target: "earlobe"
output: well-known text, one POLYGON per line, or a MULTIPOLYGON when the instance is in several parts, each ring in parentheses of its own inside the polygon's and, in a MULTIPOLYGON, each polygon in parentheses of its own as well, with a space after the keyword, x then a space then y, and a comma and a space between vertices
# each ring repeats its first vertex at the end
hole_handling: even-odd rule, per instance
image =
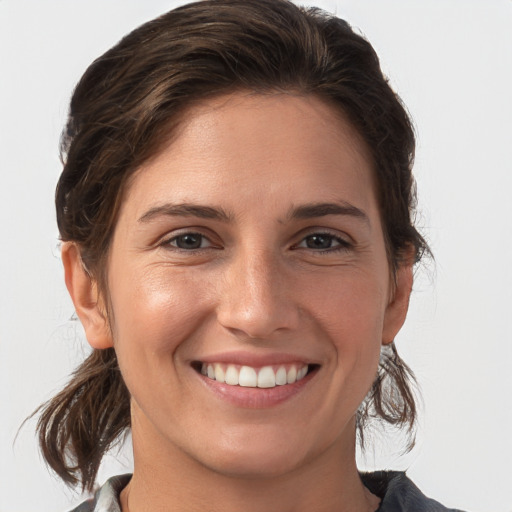
POLYGON ((413 280, 413 267, 412 262, 404 262, 396 271, 394 292, 388 305, 385 314, 382 338, 382 344, 385 345, 392 343, 405 321, 408 311, 410 295, 412 290, 413 280))
POLYGON ((65 242, 62 246, 61 255, 65 273, 65 282, 69 293, 73 302, 76 312, 84 328, 88 342, 93 348, 100 349, 108 348, 113 346, 113 342, 105 310, 102 306, 101 300, 96 280, 90 276, 83 263, 78 246, 72 242, 65 242))

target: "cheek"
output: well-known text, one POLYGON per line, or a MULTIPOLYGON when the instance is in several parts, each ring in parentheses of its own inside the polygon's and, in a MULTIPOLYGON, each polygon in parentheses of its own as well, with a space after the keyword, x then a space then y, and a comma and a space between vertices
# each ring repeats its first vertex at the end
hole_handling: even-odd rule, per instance
POLYGON ((172 274, 168 269, 155 267, 145 272, 132 271, 129 278, 113 273, 111 281, 111 303, 114 316, 114 345, 123 378, 133 399, 138 406, 148 417, 165 419, 173 416, 180 407, 185 407, 188 396, 179 385, 184 380, 183 365, 177 364, 180 356, 183 360, 182 346, 194 347, 194 339, 199 338, 208 318, 208 304, 212 303, 205 291, 205 282, 200 286, 198 280, 173 269, 172 274))
POLYGON ((387 304, 387 283, 383 280, 376 279, 358 272, 346 271, 335 275, 331 275, 322 280, 316 279, 307 287, 301 286, 308 291, 304 296, 303 302, 310 311, 312 317, 325 329, 336 346, 360 344, 373 340, 380 346, 385 311, 387 304))
POLYGON ((337 396, 341 393, 344 399, 351 403, 346 406, 355 410, 368 391, 375 377, 380 357, 385 309, 387 304, 387 282, 371 279, 363 279, 361 275, 352 278, 347 276, 342 277, 338 280, 330 279, 327 293, 323 293, 317 288, 310 294, 310 303, 315 305, 315 311, 312 316, 326 335, 326 339, 333 356, 330 361, 333 367, 332 393, 337 396))
POLYGON ((117 352, 122 352, 128 349, 155 355, 163 353, 172 354, 182 341, 191 338, 209 313, 208 305, 212 303, 211 297, 208 292, 212 288, 198 274, 181 272, 175 268, 171 272, 163 266, 138 271, 134 268, 129 277, 113 275, 111 281, 112 290, 111 297, 114 320, 114 337, 117 352))

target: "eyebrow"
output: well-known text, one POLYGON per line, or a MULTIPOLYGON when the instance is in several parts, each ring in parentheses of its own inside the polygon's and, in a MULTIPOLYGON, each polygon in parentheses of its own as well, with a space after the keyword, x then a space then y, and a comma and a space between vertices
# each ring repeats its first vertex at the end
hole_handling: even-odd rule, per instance
MULTIPOLYGON (((216 207, 186 203, 175 204, 168 203, 150 208, 137 220, 142 223, 147 223, 159 216, 194 217, 216 220, 224 222, 232 222, 233 216, 220 207, 216 207)), ((366 213, 362 210, 344 201, 333 203, 311 203, 295 207, 290 210, 287 216, 287 220, 300 219, 307 219, 333 215, 349 216, 363 220, 366 224, 370 225, 369 219, 366 213)))
POLYGON ((360 219, 370 226, 370 221, 368 216, 364 211, 345 201, 339 201, 341 202, 329 203, 312 203, 299 206, 292 208, 288 214, 288 219, 307 219, 332 215, 337 215, 348 216, 360 219))
POLYGON ((161 216, 166 216, 197 217, 207 219, 220 220, 218 221, 228 222, 232 220, 232 216, 219 207, 206 206, 188 203, 173 204, 169 203, 157 206, 151 208, 138 219, 139 222, 145 223, 149 222, 155 218, 161 216))

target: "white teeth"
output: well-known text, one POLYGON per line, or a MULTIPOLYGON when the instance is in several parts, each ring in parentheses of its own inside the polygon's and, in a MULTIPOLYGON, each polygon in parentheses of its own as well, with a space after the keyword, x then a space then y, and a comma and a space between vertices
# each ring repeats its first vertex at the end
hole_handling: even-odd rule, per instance
POLYGON ((287 373, 285 367, 281 366, 276 373, 275 377, 275 381, 276 385, 283 385, 287 384, 287 373))
POLYGON ((239 383, 239 373, 234 365, 229 365, 227 368, 225 376, 225 383, 231 385, 238 385, 239 383))
POLYGON ((223 369, 221 365, 219 364, 215 364, 214 367, 215 380, 221 382, 225 382, 225 374, 223 369))
POLYGON ((271 366, 262 367, 259 371, 252 367, 248 366, 244 366, 238 367, 232 364, 226 366, 220 363, 215 363, 211 364, 203 363, 200 372, 204 375, 213 380, 233 386, 268 388, 294 383, 303 379, 306 375, 308 371, 308 365, 291 365, 288 369, 283 365, 276 368, 271 366))
POLYGON ((239 385, 243 387, 256 387, 258 378, 255 369, 248 366, 242 366, 240 370, 239 377, 239 385))
POLYGON ((257 383, 257 387, 262 388, 271 388, 276 386, 276 376, 272 367, 268 366, 261 368, 258 374, 257 383))
POLYGON ((296 380, 297 374, 297 370, 295 366, 291 366, 287 373, 287 383, 290 384, 295 382, 296 380))

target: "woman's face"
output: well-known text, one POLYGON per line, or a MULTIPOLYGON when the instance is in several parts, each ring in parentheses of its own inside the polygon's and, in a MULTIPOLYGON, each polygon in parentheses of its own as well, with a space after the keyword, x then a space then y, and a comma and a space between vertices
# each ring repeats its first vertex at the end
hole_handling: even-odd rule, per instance
POLYGON ((194 462, 223 473, 242 475, 283 474, 323 457, 338 456, 354 447, 354 414, 372 384, 377 370, 381 344, 392 340, 404 320, 410 288, 410 272, 399 272, 398 289, 392 288, 370 157, 366 147, 352 126, 325 103, 311 96, 237 94, 212 100, 190 110, 177 136, 133 176, 125 195, 109 254, 108 281, 113 339, 123 376, 132 397, 132 425, 135 446, 161 458, 194 462))

